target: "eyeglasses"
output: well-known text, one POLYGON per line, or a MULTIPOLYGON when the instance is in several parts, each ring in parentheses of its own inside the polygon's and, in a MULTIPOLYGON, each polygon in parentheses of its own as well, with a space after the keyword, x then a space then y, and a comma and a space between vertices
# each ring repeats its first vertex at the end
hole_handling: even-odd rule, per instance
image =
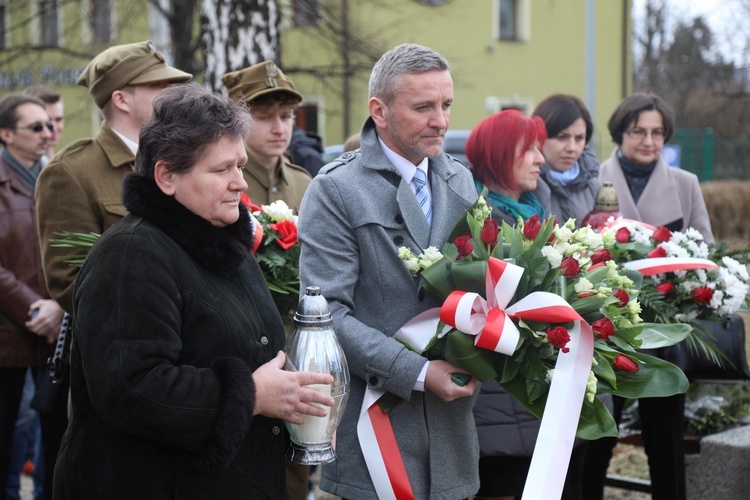
POLYGON ((50 133, 54 131, 54 126, 51 122, 43 123, 38 122, 27 126, 21 127, 16 128, 26 129, 30 130, 35 133, 41 133, 44 129, 46 127, 50 133))
POLYGON ((641 129, 634 129, 625 131, 630 137, 639 141, 643 141, 650 135, 654 141, 663 141, 665 137, 664 129, 647 130, 641 129))

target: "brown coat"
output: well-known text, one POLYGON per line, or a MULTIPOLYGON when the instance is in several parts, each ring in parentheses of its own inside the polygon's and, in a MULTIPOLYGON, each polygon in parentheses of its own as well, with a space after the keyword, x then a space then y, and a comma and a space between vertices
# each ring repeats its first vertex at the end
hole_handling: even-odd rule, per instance
POLYGON ((284 162, 283 158, 279 160, 279 172, 275 182, 271 182, 266 168, 249 156, 243 174, 244 178, 248 185, 246 192, 254 204, 259 205, 269 204, 278 200, 283 200, 297 215, 304 194, 313 178, 304 168, 284 162))
POLYGON ((14 367, 37 366, 48 353, 45 339, 26 329, 24 325, 31 304, 37 300, 49 298, 44 278, 36 229, 37 218, 33 192, 0 155, 0 367, 14 367))
POLYGON ((92 232, 100 234, 127 214, 121 199, 121 187, 123 178, 132 171, 135 155, 105 122, 96 137, 76 141, 61 151, 42 172, 37 182, 37 205, 39 216, 39 229, 44 269, 50 293, 65 311, 71 312, 74 285, 79 270, 60 261, 58 257, 77 253, 84 254, 85 250, 51 247, 50 240, 60 237, 55 234, 63 231, 88 233, 92 232))
POLYGON ((670 230, 682 231, 691 227, 700 232, 707 243, 714 241, 709 218, 697 176, 677 168, 670 167, 660 158, 637 204, 633 200, 615 150, 609 159, 601 164, 599 178, 603 182, 612 182, 618 197, 619 209, 623 217, 644 222, 656 226, 667 226, 670 230))

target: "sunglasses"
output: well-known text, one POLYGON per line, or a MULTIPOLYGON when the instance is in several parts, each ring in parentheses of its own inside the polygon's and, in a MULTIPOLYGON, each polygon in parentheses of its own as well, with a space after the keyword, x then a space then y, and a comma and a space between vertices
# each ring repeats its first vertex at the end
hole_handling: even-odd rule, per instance
POLYGON ((54 125, 51 123, 42 123, 38 122, 36 123, 22 127, 18 127, 18 128, 30 130, 35 133, 41 133, 46 126, 50 133, 54 131, 54 125))

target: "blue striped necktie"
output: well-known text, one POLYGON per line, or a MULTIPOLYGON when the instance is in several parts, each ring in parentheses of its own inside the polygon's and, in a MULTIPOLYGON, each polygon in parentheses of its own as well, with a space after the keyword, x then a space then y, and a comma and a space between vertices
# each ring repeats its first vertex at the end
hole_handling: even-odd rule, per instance
POLYGON ((417 168, 415 174, 412 179, 412 183, 414 187, 417 200, 427 220, 429 226, 431 226, 432 211, 430 195, 426 185, 426 173, 421 169, 417 168))

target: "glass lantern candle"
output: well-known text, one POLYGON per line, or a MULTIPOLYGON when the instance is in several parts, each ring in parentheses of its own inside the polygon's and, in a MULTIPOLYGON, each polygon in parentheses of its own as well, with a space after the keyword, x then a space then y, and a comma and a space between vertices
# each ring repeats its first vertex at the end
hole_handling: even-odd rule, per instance
POLYGON ((350 388, 350 376, 346 358, 333 330, 331 316, 326 299, 322 295, 319 287, 309 286, 300 300, 299 307, 294 317, 294 328, 286 343, 284 351, 287 357, 286 369, 291 370, 330 374, 334 379, 333 384, 316 384, 308 386, 334 398, 334 406, 329 408, 321 405, 329 413, 324 417, 305 415, 305 422, 300 424, 285 423, 290 435, 291 443, 286 455, 289 460, 302 464, 320 464, 333 461, 336 455, 332 445, 333 435, 343 415, 350 388))

